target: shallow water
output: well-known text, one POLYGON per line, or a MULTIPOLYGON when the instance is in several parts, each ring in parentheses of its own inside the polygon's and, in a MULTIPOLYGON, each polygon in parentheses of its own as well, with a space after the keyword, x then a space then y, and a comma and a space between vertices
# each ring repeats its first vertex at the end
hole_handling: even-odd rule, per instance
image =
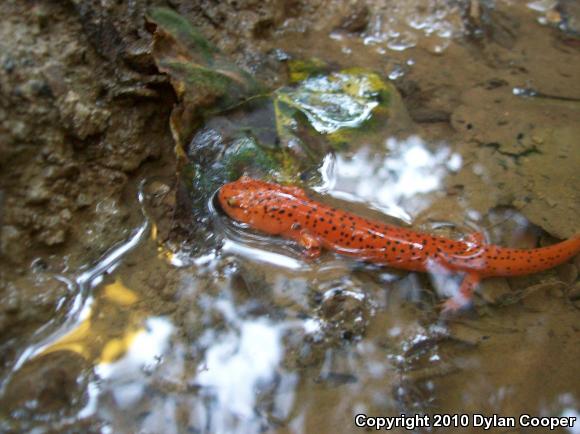
MULTIPOLYGON (((458 288, 454 276, 424 275, 363 264, 327 251, 319 260, 307 260, 293 243, 257 234, 227 219, 211 201, 207 205, 215 229, 225 241, 192 257, 188 248, 160 237, 155 211, 159 198, 148 188, 155 180, 145 179, 132 199, 142 218, 130 228, 130 236, 93 264, 37 279, 54 279, 69 288, 52 321, 38 329, 23 345, 0 382, 1 431, 89 430, 99 432, 300 433, 352 432, 357 413, 377 416, 455 414, 562 416, 577 417, 575 427, 558 431, 580 433, 578 261, 538 275, 485 281, 471 314, 443 321, 439 316, 439 297, 458 288)), ((386 135, 368 138, 344 151, 326 155, 319 170, 320 181, 309 193, 317 199, 383 221, 456 238, 480 230, 493 243, 527 248, 552 240, 544 231, 563 238, 578 231, 578 132, 580 51, 562 43, 561 31, 537 23, 545 16, 540 4, 497 2, 490 31, 496 38, 470 44, 455 9, 438 4, 415 16, 406 10, 376 12, 362 36, 335 32, 278 35, 275 44, 305 58, 318 57, 346 66, 359 64, 389 74, 411 89, 406 97, 413 122, 392 125, 386 135)), ((520 432, 519 424, 516 429, 494 428, 498 432, 520 432)), ((438 431, 432 426, 417 431, 438 431)))

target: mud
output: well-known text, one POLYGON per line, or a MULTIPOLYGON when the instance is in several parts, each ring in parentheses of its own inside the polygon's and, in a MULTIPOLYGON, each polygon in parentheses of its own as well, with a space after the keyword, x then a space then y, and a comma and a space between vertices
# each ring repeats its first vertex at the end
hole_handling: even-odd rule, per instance
MULTIPOLYGON (((305 261, 296 247, 265 237, 247 237, 222 216, 212 215, 212 231, 225 241, 222 245, 176 235, 176 228, 190 210, 180 201, 174 147, 168 119, 177 99, 167 77, 154 67, 147 10, 167 2, 22 2, 10 0, 0 3, 0 226, 0 431, 175 432, 342 432, 354 430, 353 414, 480 413, 516 416, 522 413, 579 416, 580 388, 576 367, 580 352, 578 259, 541 275, 485 281, 472 313, 443 323, 438 316, 436 290, 453 284, 427 276, 357 264, 328 252, 318 261, 305 261)), ((419 1, 405 2, 241 1, 168 2, 238 65, 272 88, 286 83, 284 58, 321 59, 336 69, 362 65, 394 81, 405 105, 388 137, 368 138, 336 156, 329 177, 335 181, 314 186, 317 197, 360 213, 455 237, 479 228, 495 243, 528 248, 578 234, 580 186, 578 142, 580 105, 578 9, 574 1, 559 1, 553 9, 540 2, 473 2, 419 1), (413 187, 408 180, 429 179, 431 183, 413 187), (386 170, 392 160, 400 164, 393 173, 386 170), (416 171, 405 177, 405 163, 416 171)))

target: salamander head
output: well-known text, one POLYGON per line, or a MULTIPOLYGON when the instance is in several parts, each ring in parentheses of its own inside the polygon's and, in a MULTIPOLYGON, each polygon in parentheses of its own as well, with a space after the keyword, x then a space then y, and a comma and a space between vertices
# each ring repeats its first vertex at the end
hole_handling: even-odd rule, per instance
POLYGON ((218 193, 219 202, 224 212, 233 219, 250 225, 253 229, 270 234, 283 234, 295 229, 298 212, 298 205, 303 205, 309 201, 304 191, 297 187, 287 186, 261 181, 244 176, 238 180, 224 185, 218 193), (296 212, 290 212, 290 207, 296 212))
POLYGON ((270 184, 244 176, 239 179, 239 180, 226 184, 219 189, 218 198, 219 202, 224 212, 230 217, 238 221, 245 223, 252 223, 252 209, 257 206, 259 194, 263 194, 271 189, 270 184))

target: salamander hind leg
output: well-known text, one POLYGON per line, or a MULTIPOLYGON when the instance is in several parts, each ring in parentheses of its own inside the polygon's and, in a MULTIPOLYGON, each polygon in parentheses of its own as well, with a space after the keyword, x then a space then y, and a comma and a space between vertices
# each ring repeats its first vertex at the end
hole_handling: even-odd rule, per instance
POLYGON ((487 244, 485 236, 483 232, 473 232, 465 236, 464 239, 467 243, 471 245, 471 248, 480 248, 487 244))
POLYGON ((464 278, 457 293, 452 297, 443 302, 441 313, 444 315, 452 315, 470 308, 472 303, 473 294, 480 281, 480 277, 474 273, 468 273, 464 278))

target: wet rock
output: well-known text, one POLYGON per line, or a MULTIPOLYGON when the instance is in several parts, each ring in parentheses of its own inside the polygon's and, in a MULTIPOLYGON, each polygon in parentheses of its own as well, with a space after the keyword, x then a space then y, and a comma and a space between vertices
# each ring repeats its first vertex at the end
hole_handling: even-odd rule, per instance
POLYGON ((364 31, 368 25, 370 12, 368 6, 362 1, 358 1, 348 5, 347 15, 342 18, 337 28, 353 33, 364 31))
POLYGON ((160 181, 152 181, 147 187, 147 192, 153 196, 157 197, 166 195, 170 190, 171 189, 169 185, 160 181))
POLYGON ((61 165, 52 165, 46 168, 43 172, 43 177, 47 180, 51 181, 55 181, 61 179, 75 179, 79 174, 79 167, 77 163, 71 162, 66 162, 61 165))
POLYGON ((432 109, 426 108, 418 108, 414 110, 410 110, 410 115, 412 119, 416 122, 421 123, 435 123, 442 122, 449 123, 451 118, 451 113, 441 110, 432 109))
POLYGON ((91 197, 87 194, 82 192, 77 195, 75 202, 77 208, 81 209, 89 206, 93 203, 91 197))
POLYGON ((145 73, 155 73, 156 71, 155 65, 151 53, 150 42, 145 40, 138 40, 130 43, 126 48, 124 58, 125 60, 134 70, 145 73))
POLYGON ((30 240, 24 231, 12 225, 2 225, 0 228, 0 253, 10 258, 10 262, 20 262, 25 257, 25 253, 29 246, 30 240))
POLYGON ((491 278, 489 279, 485 279, 481 284, 479 293, 485 301, 492 304, 496 304, 507 297, 510 297, 512 294, 512 290, 507 279, 503 278, 491 278))
POLYGON ((492 89, 476 86, 462 96, 463 103, 453 112, 451 119, 452 127, 474 146, 466 149, 465 160, 474 162, 464 166, 454 181, 465 186, 465 196, 470 198, 470 206, 486 214, 490 206, 512 205, 519 209, 531 222, 560 238, 567 238, 576 234, 577 208, 574 204, 580 203, 579 191, 574 187, 580 182, 580 174, 576 169, 580 163, 580 153, 572 151, 572 144, 579 131, 577 124, 572 121, 575 117, 575 111, 562 104, 551 104, 548 119, 545 106, 508 94, 510 90, 504 86, 492 89))
POLYGON ((41 231, 37 238, 41 242, 48 246, 53 246, 61 244, 65 242, 67 233, 64 228, 48 228, 42 231, 41 231))
POLYGON ((13 418, 21 427, 30 429, 37 422, 44 423, 48 420, 57 420, 74 415, 87 401, 87 386, 90 371, 87 363, 79 355, 66 351, 62 351, 37 357, 30 361, 17 371, 8 384, 0 402, 0 414, 13 418))
POLYGON ((321 285, 318 290, 321 295, 320 303, 317 309, 318 314, 328 332, 341 339, 350 340, 362 336, 366 330, 369 322, 371 312, 370 303, 364 291, 350 278, 346 278, 338 282, 328 282, 321 285))
POLYGON ((18 87, 18 92, 22 94, 22 96, 32 101, 36 98, 41 97, 51 97, 52 93, 50 87, 47 82, 43 79, 33 78, 18 87))
POLYGON ((449 324, 450 330, 450 336, 455 340, 466 344, 470 346, 475 346, 481 342, 489 338, 489 332, 483 331, 476 328, 470 326, 470 323, 452 322, 449 324))
POLYGON ((54 317, 58 303, 63 301, 69 292, 66 285, 46 274, 30 275, 23 277, 10 273, 11 279, 4 287, 0 287, 0 295, 5 302, 0 307, 0 311, 7 316, 9 320, 6 324, 7 329, 0 329, 0 333, 3 337, 0 344, 10 342, 9 338, 13 336, 28 330, 30 326, 45 324, 49 318, 54 317))
POLYGON ((15 121, 7 122, 6 126, 10 133, 13 139, 21 141, 25 141, 29 139, 32 131, 32 127, 23 121, 17 120, 13 120, 15 121))
POLYGON ((43 178, 35 178, 30 181, 26 194, 26 199, 28 203, 36 205, 48 202, 50 200, 52 193, 48 187, 46 186, 43 178))
POLYGON ((59 99, 57 102, 62 121, 68 130, 79 139, 83 140, 91 136, 102 133, 107 127, 109 119, 111 115, 110 111, 97 107, 94 103, 92 104, 75 91, 71 90, 63 97, 59 99))
POLYGON ((557 9, 560 14, 562 18, 562 23, 565 31, 577 37, 580 37, 580 3, 574 0, 560 0, 558 2, 557 9))

